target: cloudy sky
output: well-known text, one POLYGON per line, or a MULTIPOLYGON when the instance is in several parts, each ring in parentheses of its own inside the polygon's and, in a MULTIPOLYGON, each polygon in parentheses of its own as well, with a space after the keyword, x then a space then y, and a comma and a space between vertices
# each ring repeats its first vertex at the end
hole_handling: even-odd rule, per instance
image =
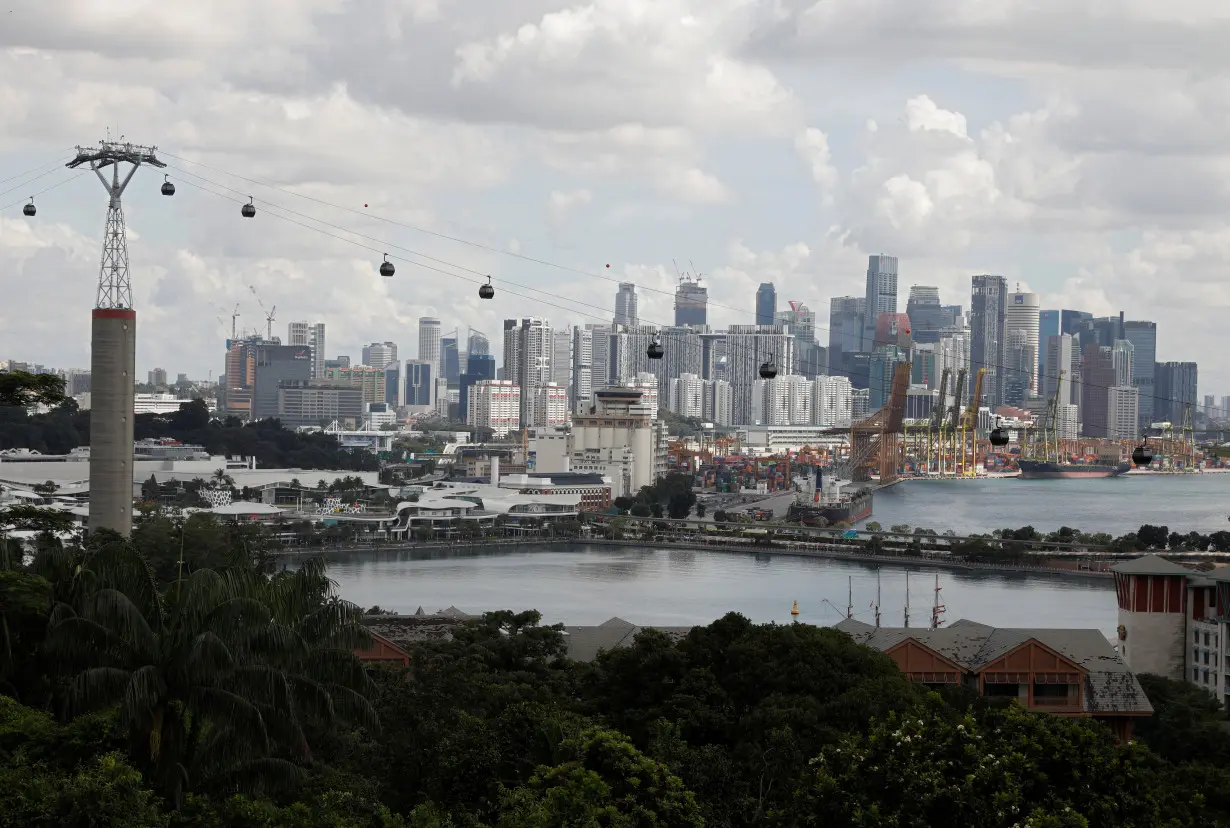
POLYGON ((106 199, 98 180, 59 169, 74 148, 111 134, 158 146, 179 189, 173 200, 158 196, 161 174, 143 168, 125 195, 139 336, 137 367, 216 376, 236 303, 241 328, 265 327, 263 307, 275 307, 275 334, 294 319, 326 322, 330 354, 357 354, 364 342, 390 340, 415 357, 418 316, 498 334, 503 316, 538 315, 560 325, 610 319, 617 280, 636 281, 646 321, 669 322, 676 262, 709 278, 711 324, 749 322, 756 284, 773 280, 780 300, 801 299, 826 319, 830 297, 861 292, 868 253, 899 255, 902 307, 910 284, 937 284, 945 301, 968 305, 971 273, 997 272, 1043 295, 1043 304, 1158 321, 1158 360, 1199 359, 1202 393, 1230 393, 1230 361, 1218 360, 1230 298, 1230 82, 1224 45, 1230 38, 1230 5, 1212 0, 596 0, 510 0, 479 4, 448 0, 8 0, 0 10, 0 175, 0 217, 1 357, 85 367, 106 199), (493 274, 498 301, 479 303, 476 272, 493 274), (385 281, 375 271, 384 250, 396 258, 397 276, 385 281), (40 212, 32 222, 21 217, 21 203, 33 193, 40 212), (261 212, 250 222, 238 214, 250 194, 261 212))

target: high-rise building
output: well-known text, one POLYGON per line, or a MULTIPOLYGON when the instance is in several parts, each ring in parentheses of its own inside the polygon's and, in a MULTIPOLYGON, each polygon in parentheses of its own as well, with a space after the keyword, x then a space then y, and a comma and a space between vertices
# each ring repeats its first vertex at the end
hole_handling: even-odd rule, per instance
POLYGON ((484 353, 476 354, 471 352, 467 357, 466 371, 460 376, 458 401, 459 407, 459 421, 468 422, 469 389, 473 385, 483 380, 495 379, 496 369, 495 359, 492 355, 484 353))
POLYGON ((490 354, 490 346, 488 338, 485 334, 471 329, 469 334, 467 346, 467 355, 481 354, 480 355, 490 354))
POLYGON ((1146 427, 1155 420, 1155 411, 1156 383, 1155 370, 1157 337, 1156 323, 1152 321, 1128 320, 1123 323, 1123 337, 1133 345, 1132 384, 1139 389, 1139 410, 1140 424, 1146 427))
POLYGON ((568 388, 555 383, 551 382, 541 386, 537 389, 533 403, 534 410, 533 419, 537 427, 544 427, 548 428, 565 425, 569 422, 568 388))
POLYGON ((1168 421, 1177 424, 1182 423, 1189 408, 1194 421, 1198 397, 1197 392, 1198 368, 1195 362, 1162 362, 1155 365, 1155 398, 1154 421, 1168 421))
POLYGON ((876 321, 882 313, 897 313, 898 261, 896 256, 872 255, 869 259, 866 280, 863 333, 861 351, 871 352, 878 343, 874 342, 876 321))
POLYGON ((545 318, 524 318, 520 320, 505 320, 504 346, 505 350, 505 379, 513 382, 520 388, 519 397, 521 408, 519 423, 525 427, 546 425, 534 422, 535 408, 534 403, 538 390, 552 381, 553 336, 550 324, 545 318))
POLYGON ((905 313, 909 317, 914 343, 929 344, 938 342, 941 331, 952 326, 954 321, 950 306, 941 305, 938 288, 934 286, 913 285, 910 290, 905 313))
POLYGON ((755 305, 755 325, 774 325, 777 311, 776 291, 773 282, 760 283, 756 294, 755 305))
POLYGON ((664 351, 664 357, 641 369, 658 376, 658 397, 662 400, 668 400, 672 381, 685 374, 695 374, 703 377, 703 360, 704 348, 701 335, 694 327, 666 327, 657 332, 664 351))
POLYGON ((570 326, 554 331, 552 337, 552 370, 551 381, 567 391, 571 383, 573 330, 570 326))
POLYGON ((688 275, 683 275, 680 279, 675 295, 675 327, 688 325, 701 327, 707 325, 707 288, 701 278, 688 275))
POLYGON ((247 358, 251 371, 251 420, 258 420, 277 416, 279 403, 278 389, 281 382, 306 382, 310 379, 311 365, 310 349, 300 346, 266 344, 258 340, 252 344, 247 358))
POLYGON ((148 384, 152 386, 159 387, 167 385, 167 373, 165 369, 161 368, 156 368, 148 372, 148 384))
POLYGON ((1115 388, 1115 372, 1112 348, 1094 344, 1083 346, 1082 355, 1081 376, 1082 380, 1081 397, 1081 415, 1084 437, 1110 437, 1110 416, 1109 411, 1110 389, 1115 388))
POLYGON ((382 343, 372 343, 362 348, 362 364, 382 370, 390 364, 398 362, 397 344, 387 341, 382 343))
POLYGON ((520 388, 509 380, 481 380, 468 388, 467 423, 479 429, 491 429, 495 437, 501 437, 521 428, 520 412, 523 407, 520 388))
POLYGON ((405 365, 405 376, 403 400, 403 405, 427 409, 431 408, 435 403, 434 393, 436 376, 435 367, 429 360, 406 360, 405 365))
POLYGON ((635 283, 619 283, 616 299, 614 325, 639 326, 638 309, 638 300, 635 283))
POLYGON ((1074 350, 1073 345, 1073 337, 1069 334, 1048 337, 1045 363, 1047 367, 1042 379, 1042 396, 1049 400, 1059 394, 1058 405, 1063 406, 1071 404, 1073 397, 1072 391, 1074 350))
POLYGON ((311 379, 320 379, 323 375, 326 359, 325 352, 325 323, 312 323, 304 321, 289 322, 287 344, 294 346, 306 346, 310 349, 311 361, 311 379))
POLYGON ((864 297, 845 296, 832 298, 830 307, 828 350, 829 374, 848 376, 850 370, 846 355, 859 352, 861 347, 863 322, 867 302, 864 297))
POLYGON ((1134 360, 1134 346, 1129 340, 1116 340, 1112 348, 1112 361, 1115 372, 1115 386, 1130 386, 1134 384, 1133 380, 1134 374, 1133 366, 1134 360))
POLYGON ((701 377, 695 374, 686 373, 671 381, 668 402, 668 409, 683 417, 700 418, 704 416, 704 382, 701 377))
POLYGON ((1011 340, 1014 332, 1019 332, 1015 346, 1017 350, 1015 361, 1023 368, 1027 359, 1028 394, 1036 396, 1039 392, 1037 366, 1039 358, 1040 318, 1040 298, 1037 293, 1019 292, 1008 293, 1005 309, 1005 343, 1011 340))
POLYGON ((1051 336, 1060 336, 1060 310, 1040 310, 1039 315, 1039 358, 1038 381, 1039 394, 1043 391, 1045 384, 1044 376, 1047 372, 1047 347, 1051 336))
POLYGON ((419 321, 418 344, 418 360, 429 363, 433 368, 433 377, 439 378, 441 374, 441 323, 439 319, 432 317, 421 317, 419 321))
POLYGON ((1060 315, 1059 330, 1061 334, 1066 334, 1077 335, 1086 322, 1092 321, 1092 314, 1080 311, 1064 309, 1060 311, 1060 315))
POLYGON ((762 364, 773 361, 779 375, 795 374, 793 362, 793 338, 783 326, 731 325, 726 334, 727 358, 727 377, 732 389, 734 421, 739 424, 750 424, 752 420, 752 408, 754 383, 760 379, 759 370, 762 364))
MULTIPOLYGON (((983 402, 992 409, 1000 405, 1002 389, 999 372, 1004 362, 1004 342, 1006 319, 1007 285, 1005 278, 997 275, 981 274, 972 277, 971 305, 971 371, 975 376, 979 370, 986 368, 983 385, 983 402)), ((970 396, 972 400, 974 382, 970 382, 970 396)))
POLYGON ((594 331, 589 327, 574 326, 571 331, 572 336, 570 390, 570 410, 577 412, 590 400, 593 390, 593 349, 594 331))
POLYGON ((456 387, 459 382, 462 358, 460 353, 458 336, 455 332, 450 335, 441 338, 441 376, 448 382, 451 387, 456 387))
POLYGON ((850 427, 852 420, 853 390, 848 377, 822 376, 816 378, 812 385, 812 421, 814 425, 822 427, 843 428, 850 427))
POLYGON ((1124 440, 1134 439, 1139 435, 1138 391, 1137 387, 1129 385, 1111 387, 1107 391, 1108 398, 1107 409, 1107 437, 1111 439, 1124 440))
POLYGON ((790 300, 787 308, 776 312, 773 324, 786 325, 788 330, 794 337, 795 353, 794 360, 798 373, 810 379, 828 373, 828 347, 819 345, 816 340, 816 316, 802 301, 790 300))

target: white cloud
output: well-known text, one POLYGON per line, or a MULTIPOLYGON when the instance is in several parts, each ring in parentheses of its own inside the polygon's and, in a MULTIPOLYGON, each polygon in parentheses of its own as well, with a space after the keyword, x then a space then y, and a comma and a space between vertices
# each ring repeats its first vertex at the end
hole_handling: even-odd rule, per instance
MULTIPOLYGON (((16 4, 0 32, 0 180, 115 132, 162 147, 182 187, 174 200, 159 199, 153 171, 142 171, 125 197, 140 325, 139 365, 203 375, 222 366, 220 335, 236 302, 248 327, 264 324, 249 286, 283 319, 316 318, 329 324, 330 350, 354 353, 367 341, 393 339, 412 357, 417 316, 430 314, 498 336, 502 316, 545 314, 558 323, 609 318, 615 284, 541 264, 547 262, 642 283, 647 318, 670 319, 676 258, 709 273, 712 317, 718 323, 746 321, 756 284, 774 280, 780 297, 803 300, 823 319, 831 296, 861 292, 867 253, 886 252, 901 258, 901 302, 913 283, 938 284, 947 300, 968 305, 969 274, 994 271, 1033 285, 1049 304, 1158 320, 1160 359, 1197 358, 1216 349, 1229 296, 1222 287, 1230 262, 1230 96, 1225 53, 1230 11, 1211 0, 1072 5, 1054 0, 657 0, 508 0, 478 14, 451 0, 285 0, 184 3, 70 1, 16 4), (473 273, 447 275, 411 266, 407 249, 494 276, 501 302, 480 303, 473 273), (373 270, 385 250, 397 261, 397 277, 382 281, 373 270), (240 222, 237 207, 251 193, 261 210, 255 222, 240 222)), ((0 218, 0 280, 10 312, 0 330, 0 355, 69 366, 89 363, 84 320, 94 298, 104 194, 87 178, 38 196, 39 216, 27 223, 14 208, 0 218)), ((68 175, 0 183, 0 206, 15 203, 68 175)), ((1202 385, 1219 394, 1230 385, 1230 366, 1202 365, 1202 385)))

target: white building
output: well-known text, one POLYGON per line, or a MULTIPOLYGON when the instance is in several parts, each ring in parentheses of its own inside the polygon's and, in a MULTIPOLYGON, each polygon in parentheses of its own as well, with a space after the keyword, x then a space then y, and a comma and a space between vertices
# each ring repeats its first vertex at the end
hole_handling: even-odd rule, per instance
POLYGON ((1081 426, 1078 406, 1070 404, 1059 404, 1057 408, 1055 430, 1057 439, 1077 439, 1080 434, 1081 426))
POLYGON ((1111 439, 1126 440, 1138 437, 1139 403, 1139 390, 1136 386, 1120 385, 1108 389, 1107 428, 1107 436, 1111 439))
POLYGON ((520 417, 523 425, 546 425, 534 421, 536 390, 552 382, 553 378, 552 364, 554 353, 554 337, 548 320, 540 318, 524 318, 519 320, 506 319, 504 323, 504 352, 505 379, 518 385, 522 392, 520 417))
POLYGON ((441 345, 441 324, 439 319, 431 317, 420 317, 419 322, 418 353, 418 360, 426 362, 432 366, 432 377, 438 377, 442 374, 441 345))
POLYGON ((307 346, 310 352, 311 364, 310 378, 315 379, 323 378, 325 358, 325 323, 311 323, 304 321, 295 321, 288 324, 288 345, 297 346, 307 346))
POLYGON ((595 392, 593 404, 584 412, 573 416, 571 460, 572 471, 602 474, 611 478, 614 497, 634 493, 645 485, 651 485, 665 470, 666 446, 666 430, 662 423, 656 419, 649 405, 642 400, 642 392, 638 389, 622 387, 602 389, 595 392))
POLYGON ((705 380, 704 385, 704 392, 702 418, 719 426, 730 426, 734 424, 733 411, 733 393, 730 383, 725 380, 705 380))
POLYGON ((389 365, 398 362, 397 344, 387 341, 382 343, 372 343, 362 348, 361 354, 363 364, 383 370, 389 365))
POLYGON ((657 418, 659 406, 659 384, 654 373, 640 372, 626 385, 641 392, 641 403, 648 407, 653 417, 657 418))
POLYGON ((851 425, 853 418, 853 389, 849 379, 841 376, 819 376, 812 383, 812 423, 818 427, 845 428, 851 425))
POLYGON ((738 424, 751 423, 756 381, 760 380, 759 369, 765 362, 773 362, 779 375, 793 374, 794 337, 786 331, 786 325, 732 325, 726 333, 727 377, 732 387, 733 417, 738 424))
POLYGON ((675 413, 683 417, 700 418, 704 416, 704 398, 705 382, 695 374, 688 373, 670 381, 670 392, 668 408, 675 413))
POLYGON ((589 402, 593 389, 593 351, 594 333, 592 329, 575 326, 572 330, 570 400, 571 411, 578 411, 589 402))
POLYGON ((482 380, 469 387, 468 411, 467 422, 477 428, 490 428, 496 436, 504 436, 520 429, 521 389, 509 380, 482 380))
POLYGON ((535 392, 533 423, 536 427, 547 428, 565 425, 569 422, 569 401, 567 388, 556 383, 552 382, 537 388, 535 392))
POLYGON ((753 401, 753 419, 756 424, 780 426, 787 425, 810 425, 812 421, 812 383, 803 375, 791 375, 779 376, 770 380, 756 380, 753 401))
POLYGON ((174 394, 164 393, 134 394, 134 414, 168 414, 177 412, 182 404, 190 401, 181 399, 174 394))
POLYGON ((1033 356, 1028 358, 1027 365, 1030 379, 1029 388, 1030 393, 1035 395, 1039 392, 1037 370, 1039 348, 1040 296, 1035 293, 1014 292, 1008 294, 1005 313, 1005 342, 1014 341, 1014 331, 1023 343, 1024 349, 1033 356))

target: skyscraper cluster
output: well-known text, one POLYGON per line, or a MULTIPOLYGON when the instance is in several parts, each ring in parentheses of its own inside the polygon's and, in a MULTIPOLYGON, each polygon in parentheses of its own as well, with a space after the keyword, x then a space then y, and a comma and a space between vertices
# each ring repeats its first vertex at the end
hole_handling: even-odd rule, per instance
MULTIPOLYGON (((972 275, 968 315, 958 305, 943 305, 937 287, 912 285, 904 314, 897 312, 898 259, 877 254, 869 259, 865 295, 833 298, 830 309, 828 354, 831 373, 848 377, 854 389, 868 389, 871 410, 884 403, 891 374, 882 366, 903 360, 912 363, 912 393, 921 386, 936 392, 945 369, 953 377, 964 370, 968 379, 963 388, 961 404, 972 403, 978 372, 983 369, 980 404, 993 410, 1004 407, 1040 412, 1054 398, 1061 435, 1129 439, 1159 420, 1179 423, 1195 412, 1197 368, 1194 362, 1157 362, 1156 322, 1115 317, 1097 317, 1084 311, 1042 309, 1038 295, 1008 284, 1003 275, 983 274, 972 275)), ((956 383, 948 385, 947 394, 952 394, 956 383)))

